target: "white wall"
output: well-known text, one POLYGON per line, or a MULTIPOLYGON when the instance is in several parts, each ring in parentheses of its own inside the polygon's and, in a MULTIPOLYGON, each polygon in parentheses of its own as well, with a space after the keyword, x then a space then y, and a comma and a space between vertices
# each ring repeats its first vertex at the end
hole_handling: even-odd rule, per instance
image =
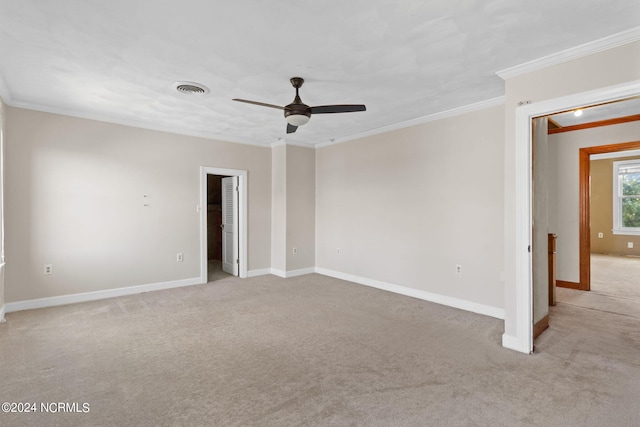
POLYGON ((556 169, 555 173, 556 181, 550 187, 551 192, 550 196, 555 200, 555 211, 554 215, 557 219, 556 228, 550 231, 558 234, 557 247, 557 279, 572 282, 580 282, 579 259, 579 153, 580 148, 636 141, 640 140, 640 122, 631 122, 622 124, 549 135, 550 155, 555 157, 556 169))
POLYGON ((316 154, 316 265, 320 268, 410 288, 501 309, 504 303, 503 286, 501 279, 503 256, 503 167, 504 111, 502 107, 495 107, 396 131, 317 149, 316 154), (455 275, 455 264, 462 264, 462 275, 455 275))
POLYGON ((515 116, 516 109, 521 101, 534 103, 620 84, 628 83, 640 79, 640 42, 634 42, 562 63, 557 65, 506 79, 505 110, 505 140, 504 149, 505 169, 504 176, 505 196, 504 205, 505 213, 504 217, 505 289, 505 335, 516 337, 516 285, 515 254, 527 248, 516 248, 516 195, 515 116))
POLYGON ((199 277, 199 215, 195 207, 199 202, 199 166, 248 170, 248 270, 269 268, 270 264, 271 192, 271 149, 215 141, 15 108, 7 108, 5 148, 6 164, 6 301, 10 302, 199 277), (53 263, 53 275, 43 275, 43 264, 53 263), (176 252, 184 252, 184 262, 176 262, 176 252), (149 207, 144 206, 143 195, 148 195, 149 207))

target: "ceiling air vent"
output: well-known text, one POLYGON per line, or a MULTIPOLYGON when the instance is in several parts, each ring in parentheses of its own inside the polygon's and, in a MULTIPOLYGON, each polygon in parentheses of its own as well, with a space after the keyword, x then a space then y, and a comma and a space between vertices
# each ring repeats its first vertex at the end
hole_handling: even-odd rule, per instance
POLYGON ((175 89, 179 92, 191 95, 203 95, 209 93, 209 89, 205 86, 201 84, 192 82, 176 82, 174 85, 175 89))

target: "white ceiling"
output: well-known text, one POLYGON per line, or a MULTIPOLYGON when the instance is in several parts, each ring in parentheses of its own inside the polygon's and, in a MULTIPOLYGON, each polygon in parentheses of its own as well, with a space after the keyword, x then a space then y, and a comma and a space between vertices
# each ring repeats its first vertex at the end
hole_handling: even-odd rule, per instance
POLYGON ((548 116, 555 122, 562 127, 572 126, 599 121, 626 117, 640 114, 640 97, 634 97, 625 100, 598 105, 580 109, 582 114, 577 117, 574 110, 548 116))
POLYGON ((505 84, 494 72, 640 26, 640 3, 636 0, 485 0, 400 0, 282 0, 278 1, 226 0, 0 0, 0 87, 12 105, 237 142, 268 145, 280 139, 301 144, 317 144, 358 134, 502 96, 505 84), (301 99, 309 105, 366 103, 367 112, 315 116, 292 136, 285 133, 285 122, 279 110, 232 102, 235 97, 282 105, 290 103, 295 93, 288 80, 295 75, 305 78, 301 99), (211 89, 205 96, 179 94, 172 86, 177 81, 197 81, 211 89))

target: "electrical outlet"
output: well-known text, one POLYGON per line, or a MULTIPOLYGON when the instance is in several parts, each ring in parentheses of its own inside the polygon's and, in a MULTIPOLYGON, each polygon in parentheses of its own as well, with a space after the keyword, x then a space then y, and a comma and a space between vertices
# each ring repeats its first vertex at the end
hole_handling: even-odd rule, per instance
POLYGON ((341 252, 339 248, 336 249, 336 254, 339 255, 340 255, 341 252))
POLYGON ((179 252, 181 253, 177 253, 176 260, 178 262, 183 262, 184 258, 183 257, 183 253, 179 252))
POLYGON ((461 265, 457 265, 456 264, 455 269, 456 274, 461 275, 462 273, 462 267, 461 265))
POLYGON ((598 234, 598 238, 603 238, 604 236, 602 232, 599 232, 598 234))
POLYGON ((297 255, 298 254, 298 250, 297 248, 293 248, 293 255, 297 255))
POLYGON ((51 264, 45 264, 43 267, 43 274, 45 275, 49 275, 53 274, 53 265, 51 264))
POLYGON ((631 249, 635 246, 634 245, 633 242, 628 242, 627 245, 628 248, 631 249))

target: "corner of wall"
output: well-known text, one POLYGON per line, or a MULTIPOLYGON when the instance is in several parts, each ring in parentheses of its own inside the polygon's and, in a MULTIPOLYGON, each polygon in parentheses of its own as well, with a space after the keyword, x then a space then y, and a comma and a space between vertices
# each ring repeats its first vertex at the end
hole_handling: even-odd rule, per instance
POLYGON ((4 78, 2 74, 0 74, 0 102, 9 103, 11 102, 11 96, 9 90, 9 89, 4 78))
POLYGON ((502 346, 505 348, 527 354, 531 354, 526 345, 523 345, 519 342, 518 337, 504 333, 502 336, 502 346))

